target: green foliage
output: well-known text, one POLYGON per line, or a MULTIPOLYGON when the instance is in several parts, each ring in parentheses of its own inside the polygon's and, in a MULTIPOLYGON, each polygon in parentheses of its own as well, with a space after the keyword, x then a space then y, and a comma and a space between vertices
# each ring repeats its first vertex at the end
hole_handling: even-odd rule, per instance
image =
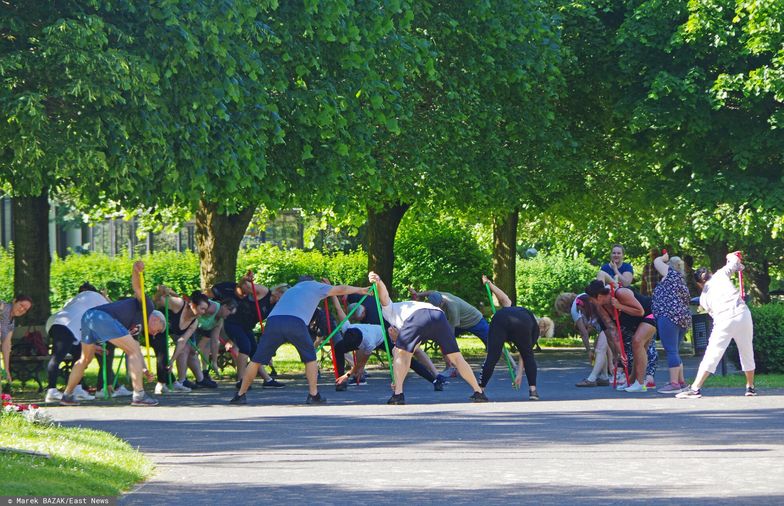
POLYGON ((14 258, 13 247, 7 249, 0 247, 0 300, 7 301, 11 301, 14 296, 14 258))
MULTIPOLYGON (((754 337, 753 341, 756 372, 761 373, 784 373, 784 304, 774 303, 760 306, 750 306, 754 325, 754 337)), ((734 344, 729 347, 728 356, 733 363, 739 368, 740 362, 738 351, 734 344)))
POLYGON ((342 253, 331 255, 326 255, 316 250, 306 251, 296 249, 288 250, 281 249, 271 244, 262 244, 258 248, 241 250, 239 254, 237 272, 238 278, 249 269, 253 270, 256 276, 256 281, 267 286, 271 286, 280 283, 294 284, 301 275, 312 275, 317 281, 326 276, 333 284, 350 284, 358 286, 367 286, 367 255, 360 250, 346 254, 342 253))
POLYGON ((395 243, 395 276, 393 287, 400 294, 407 293, 407 287, 412 286, 418 290, 440 290, 452 293, 475 305, 485 300, 486 296, 481 281, 481 274, 490 272, 491 262, 489 253, 481 249, 468 228, 449 222, 422 221, 411 215, 404 219, 398 231, 395 243))
POLYGON ((574 257, 557 254, 540 254, 535 257, 527 259, 518 259, 516 284, 518 304, 530 309, 538 316, 555 316, 554 309, 554 302, 557 295, 562 292, 568 292, 581 293, 584 288, 596 275, 598 268, 590 263, 582 256, 574 257))

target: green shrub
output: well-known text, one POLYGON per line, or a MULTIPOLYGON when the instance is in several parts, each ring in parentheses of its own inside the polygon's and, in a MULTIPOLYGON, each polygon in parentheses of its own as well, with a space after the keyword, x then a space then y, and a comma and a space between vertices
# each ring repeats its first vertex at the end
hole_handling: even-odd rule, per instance
MULTIPOLYGON (((750 307, 754 326, 754 336, 753 341, 756 372, 761 373, 784 373, 784 304, 776 303, 750 307)), ((740 361, 738 351, 733 342, 727 353, 728 358, 740 369, 740 361)))
POLYGON ((581 293, 587 284, 596 277, 598 268, 590 263, 584 258, 559 255, 549 255, 540 253, 537 257, 526 259, 518 259, 516 282, 518 304, 529 308, 538 316, 556 316, 554 310, 554 302, 557 295, 562 292, 570 292, 581 293))
POLYGON ((9 301, 13 299, 14 295, 14 256, 12 247, 8 249, 0 247, 0 300, 9 301))
POLYGON ((249 269, 253 270, 259 283, 269 286, 283 282, 293 284, 302 275, 312 275, 317 281, 326 276, 333 284, 348 284, 363 286, 367 284, 367 255, 361 250, 348 253, 337 253, 333 255, 325 255, 318 251, 288 250, 283 250, 273 245, 264 244, 255 249, 242 250, 239 255, 237 269, 238 277, 243 274, 249 269))
POLYGON ((481 274, 491 272, 491 258, 489 252, 482 250, 470 230, 453 223, 424 222, 413 218, 403 220, 395 241, 395 257, 394 288, 400 295, 407 294, 407 286, 414 286, 417 290, 436 289, 452 293, 475 305, 485 300, 486 296, 481 280, 481 274))

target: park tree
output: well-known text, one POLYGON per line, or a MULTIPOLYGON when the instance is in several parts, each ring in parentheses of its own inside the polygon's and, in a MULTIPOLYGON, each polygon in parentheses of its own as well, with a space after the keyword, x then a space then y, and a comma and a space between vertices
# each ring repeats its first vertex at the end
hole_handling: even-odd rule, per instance
POLYGON ((128 193, 149 191, 152 187, 151 168, 161 152, 160 130, 146 120, 151 98, 155 93, 156 75, 145 62, 126 49, 133 42, 128 34, 96 13, 98 2, 5 2, 0 5, 0 159, 0 178, 4 193, 14 198, 15 290, 31 295, 35 302, 28 321, 41 324, 49 315, 49 197, 70 188, 78 188, 83 192, 94 191, 99 181, 128 193), (149 181, 147 185, 134 185, 138 181, 149 181))

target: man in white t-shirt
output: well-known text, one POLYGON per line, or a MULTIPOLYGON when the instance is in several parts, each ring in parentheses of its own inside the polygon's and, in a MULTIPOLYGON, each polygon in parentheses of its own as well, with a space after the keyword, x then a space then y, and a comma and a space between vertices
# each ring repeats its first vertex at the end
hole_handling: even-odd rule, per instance
POLYGON ((440 345, 445 355, 456 367, 460 376, 475 390, 470 399, 475 402, 488 402, 487 398, 480 387, 473 371, 460 352, 452 328, 449 324, 443 311, 429 303, 414 301, 408 301, 393 303, 390 298, 385 284, 375 272, 369 272, 369 281, 376 284, 376 289, 382 308, 383 317, 394 327, 400 331, 395 342, 394 371, 394 393, 387 404, 405 404, 403 385, 415 350, 422 341, 432 339, 440 345))

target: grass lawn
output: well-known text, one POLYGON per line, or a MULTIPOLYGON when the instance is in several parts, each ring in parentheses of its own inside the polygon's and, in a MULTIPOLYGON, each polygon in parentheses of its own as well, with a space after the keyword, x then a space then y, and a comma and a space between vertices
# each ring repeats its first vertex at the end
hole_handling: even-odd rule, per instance
POLYGON ((92 495, 116 496, 151 475, 154 467, 149 460, 124 441, 106 432, 81 428, 68 428, 32 424, 19 415, 0 415, 0 447, 31 451, 48 454, 50 458, 3 451, 0 455, 0 495, 82 495, 88 491, 92 495))

